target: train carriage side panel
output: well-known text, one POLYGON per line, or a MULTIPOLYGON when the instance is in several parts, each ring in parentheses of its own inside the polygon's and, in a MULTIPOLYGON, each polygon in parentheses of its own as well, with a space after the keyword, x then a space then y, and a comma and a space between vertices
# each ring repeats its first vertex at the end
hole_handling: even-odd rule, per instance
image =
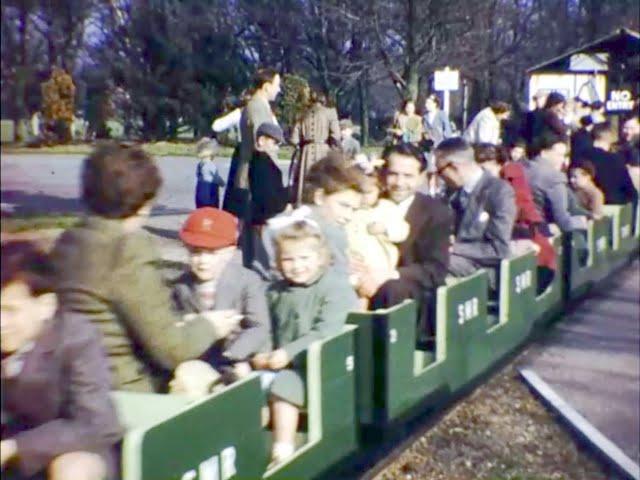
POLYGON ((313 478, 357 449, 356 420, 356 370, 358 364, 354 349, 355 333, 356 327, 347 324, 341 333, 321 341, 314 342, 308 349, 306 364, 307 411, 307 432, 304 444, 298 448, 289 461, 276 466, 265 472, 264 478, 273 479, 286 479, 313 478))
POLYGON ((485 330, 492 358, 494 362, 522 343, 528 336, 537 319, 538 312, 535 303, 536 281, 536 260, 534 254, 530 253, 518 257, 502 260, 500 266, 498 323, 490 326, 485 330))
MULTIPOLYGON (((254 479, 259 478, 267 463, 268 451, 261 429, 261 408, 263 401, 258 374, 253 375, 230 386, 224 390, 187 406, 178 412, 152 425, 133 429, 126 434, 122 449, 124 480, 182 480, 186 478, 254 479)), ((151 408, 151 400, 146 408, 151 408)))

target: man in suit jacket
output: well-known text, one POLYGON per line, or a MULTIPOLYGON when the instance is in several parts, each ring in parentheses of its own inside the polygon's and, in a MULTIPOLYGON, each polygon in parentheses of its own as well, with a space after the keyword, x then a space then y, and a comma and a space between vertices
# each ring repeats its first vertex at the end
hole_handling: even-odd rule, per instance
MULTIPOLYGON (((419 186, 424 182, 426 170, 426 161, 420 150, 416 146, 409 144, 397 144, 389 147, 384 151, 383 182, 388 198, 397 205, 399 215, 403 215, 410 227, 410 232, 406 240, 399 245, 400 258, 397 269, 390 273, 362 265, 357 266, 362 281, 361 292, 364 296, 371 297, 371 305, 373 309, 388 307, 397 304, 406 299, 412 298, 422 303, 431 299, 437 286, 443 285, 449 262, 449 237, 452 226, 452 215, 450 209, 440 200, 423 195, 417 192, 419 186)), ((422 324, 422 333, 428 337, 434 333, 432 322, 428 321, 429 305, 423 307, 422 324)))
POLYGON ((98 332, 87 319, 79 315, 57 311, 58 304, 53 283, 53 270, 47 258, 27 242, 13 242, 2 247, 2 287, 0 301, 2 305, 2 440, 0 448, 3 473, 12 472, 25 479, 48 470, 48 479, 111 479, 117 468, 111 449, 122 434, 109 393, 110 382, 107 362, 98 332))
MULTIPOLYGON (((455 192, 450 200, 456 216, 455 229, 455 240, 451 248, 449 273, 456 277, 464 277, 472 274, 480 268, 487 267, 497 267, 501 259, 507 258, 510 253, 510 242, 517 211, 514 191, 508 183, 487 173, 476 163, 473 150, 469 144, 459 137, 444 140, 435 151, 438 174, 455 192)), ((495 271, 488 268, 491 285, 495 287, 495 271)))
POLYGON ((584 153, 584 157, 593 163, 596 169, 595 182, 605 197, 605 204, 624 204, 637 201, 637 193, 625 164, 624 158, 620 155, 610 151, 614 141, 614 136, 609 123, 602 123, 594 126, 592 132, 593 140, 593 148, 584 153))
POLYGON ((549 224, 556 224, 562 233, 587 228, 586 217, 581 215, 571 215, 570 210, 570 194, 567 182, 567 176, 562 172, 568 162, 568 148, 566 138, 548 133, 541 136, 538 142, 539 154, 533 161, 525 161, 525 172, 534 196, 534 200, 538 209, 545 221, 549 224))
POLYGON ((269 103, 275 100, 281 89, 281 82, 280 75, 274 69, 261 69, 256 72, 254 83, 255 91, 242 111, 240 121, 241 142, 234 153, 229 173, 223 208, 243 221, 249 218, 249 165, 256 147, 256 135, 258 127, 264 123, 278 123, 269 103))

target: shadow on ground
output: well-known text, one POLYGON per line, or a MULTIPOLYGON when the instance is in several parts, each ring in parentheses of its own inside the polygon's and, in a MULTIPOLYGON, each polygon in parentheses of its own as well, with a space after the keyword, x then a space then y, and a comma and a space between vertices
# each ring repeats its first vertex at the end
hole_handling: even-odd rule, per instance
MULTIPOLYGON (((62 214, 78 214, 84 211, 83 204, 79 198, 72 198, 56 196, 42 193, 31 193, 15 190, 4 190, 0 192, 0 201, 11 206, 2 213, 16 216, 33 215, 62 214)), ((151 215, 155 216, 188 214, 193 210, 182 208, 172 208, 162 204, 156 204, 153 208, 151 215)))

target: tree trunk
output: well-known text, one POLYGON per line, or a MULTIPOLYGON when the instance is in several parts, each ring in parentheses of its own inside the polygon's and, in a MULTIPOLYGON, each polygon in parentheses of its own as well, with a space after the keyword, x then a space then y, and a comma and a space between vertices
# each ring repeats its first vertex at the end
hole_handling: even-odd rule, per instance
POLYGON ((361 142, 363 147, 368 146, 369 130, 369 81, 366 74, 360 78, 358 88, 359 86, 360 104, 360 113, 361 135, 361 142))
POLYGON ((416 50, 416 46, 418 31, 418 0, 408 0, 407 9, 407 49, 405 61, 404 79, 406 83, 405 92, 405 99, 415 101, 417 100, 419 85, 419 77, 418 68, 419 58, 416 50))

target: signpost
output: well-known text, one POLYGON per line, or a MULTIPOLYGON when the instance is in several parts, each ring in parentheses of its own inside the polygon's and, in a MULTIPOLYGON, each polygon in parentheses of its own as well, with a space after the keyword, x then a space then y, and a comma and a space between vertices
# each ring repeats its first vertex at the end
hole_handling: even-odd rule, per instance
POLYGON ((443 104, 443 109, 448 116, 449 113, 449 106, 450 102, 449 93, 451 91, 455 91, 459 89, 459 70, 451 70, 448 66, 441 70, 436 70, 434 73, 434 89, 437 91, 442 91, 444 99, 443 104))

